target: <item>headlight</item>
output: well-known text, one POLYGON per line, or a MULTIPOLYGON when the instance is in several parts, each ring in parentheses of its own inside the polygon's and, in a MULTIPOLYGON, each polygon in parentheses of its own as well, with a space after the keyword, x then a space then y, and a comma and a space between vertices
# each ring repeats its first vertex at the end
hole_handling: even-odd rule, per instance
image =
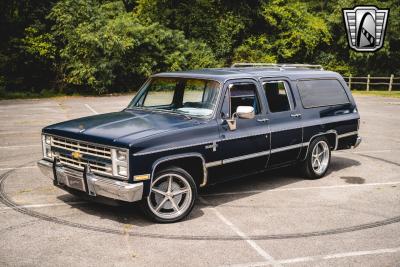
POLYGON ((111 150, 112 156, 112 172, 114 176, 120 177, 124 179, 128 179, 128 150, 122 149, 113 149, 111 150))
POLYGON ((51 150, 51 136, 46 135, 42 135, 42 146, 43 156, 44 158, 52 160, 53 158, 53 154, 51 150))

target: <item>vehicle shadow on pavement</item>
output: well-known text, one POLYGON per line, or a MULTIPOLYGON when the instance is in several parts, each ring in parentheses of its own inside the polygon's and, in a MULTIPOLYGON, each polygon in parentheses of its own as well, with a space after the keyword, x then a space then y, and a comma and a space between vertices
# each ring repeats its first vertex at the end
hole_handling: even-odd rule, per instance
MULTIPOLYGON (((209 186, 201 189, 198 196, 206 199, 206 202, 202 201, 197 201, 193 210, 186 220, 193 220, 204 215, 203 208, 210 206, 219 206, 243 198, 296 183, 303 181, 301 174, 297 168, 293 167, 287 167, 257 174, 230 181, 209 186)), ((89 202, 84 205, 70 205, 89 215, 97 217, 102 220, 110 220, 129 225, 144 227, 155 224, 146 218, 140 208, 140 203, 127 203, 109 200, 98 197, 94 199, 81 194, 77 194, 78 198, 74 201, 85 200, 89 202)), ((341 171, 348 168, 361 165, 360 161, 340 156, 332 156, 331 166, 326 175, 323 179, 329 179, 330 174, 341 171)), ((71 195, 61 195, 58 198, 67 204, 71 202, 71 195)))

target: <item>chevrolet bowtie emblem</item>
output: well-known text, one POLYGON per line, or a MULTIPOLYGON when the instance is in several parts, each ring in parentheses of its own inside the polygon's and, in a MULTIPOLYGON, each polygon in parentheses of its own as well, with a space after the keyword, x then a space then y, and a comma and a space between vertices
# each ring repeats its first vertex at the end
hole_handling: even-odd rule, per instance
POLYGON ((81 156, 80 152, 76 151, 71 153, 72 158, 77 159, 81 159, 82 158, 82 154, 81 156))

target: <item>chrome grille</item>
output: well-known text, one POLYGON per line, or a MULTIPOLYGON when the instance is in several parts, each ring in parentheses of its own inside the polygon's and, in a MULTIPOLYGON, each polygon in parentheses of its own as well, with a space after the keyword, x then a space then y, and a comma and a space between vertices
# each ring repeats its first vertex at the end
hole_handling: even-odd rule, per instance
POLYGON ((69 139, 60 137, 53 136, 51 140, 51 147, 62 149, 64 151, 70 151, 71 153, 59 153, 58 157, 61 164, 75 168, 81 170, 83 170, 85 166, 89 164, 92 172, 105 175, 112 175, 111 153, 111 149, 106 147, 90 144, 69 139), (84 157, 79 159, 71 157, 73 152, 78 152, 84 157), (85 155, 89 156, 92 159, 85 158, 85 155), (103 161, 109 161, 109 164, 108 164, 103 161), (96 160, 97 157, 100 160, 96 160))

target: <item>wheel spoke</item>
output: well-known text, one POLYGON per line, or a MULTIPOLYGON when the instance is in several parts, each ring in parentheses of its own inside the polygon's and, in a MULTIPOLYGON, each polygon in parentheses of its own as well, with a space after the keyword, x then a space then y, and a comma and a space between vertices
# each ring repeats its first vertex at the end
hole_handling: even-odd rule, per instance
POLYGON ((186 188, 183 189, 175 191, 172 192, 173 196, 179 195, 185 193, 186 193, 190 190, 186 188))
POLYGON ((317 158, 316 160, 318 165, 318 169, 320 169, 321 165, 321 161, 317 158))
POLYGON ((164 198, 158 206, 157 205, 156 211, 158 212, 162 207, 168 199, 168 197, 164 197, 164 198))
POLYGON ((161 195, 165 196, 166 194, 167 193, 158 189, 153 188, 150 190, 161 195))
POLYGON ((167 192, 171 192, 172 190, 172 178, 173 180, 172 176, 169 176, 168 183, 168 187, 167 192))
POLYGON ((174 209, 174 210, 178 212, 179 210, 178 206, 177 206, 172 197, 169 197, 169 201, 170 201, 174 209))

